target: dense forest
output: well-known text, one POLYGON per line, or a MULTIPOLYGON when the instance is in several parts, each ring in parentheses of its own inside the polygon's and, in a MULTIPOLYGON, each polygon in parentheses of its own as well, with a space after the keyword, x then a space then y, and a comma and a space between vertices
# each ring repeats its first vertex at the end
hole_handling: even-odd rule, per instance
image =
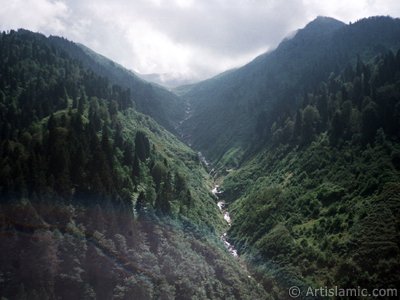
POLYGON ((232 297, 252 299, 266 297, 264 291, 231 259, 214 233, 222 229, 224 224, 209 190, 209 179, 196 154, 180 142, 150 118, 135 111, 131 91, 114 84, 87 69, 43 36, 25 31, 1 33, 0 46, 0 114, 1 118, 0 169, 0 221, 1 243, 0 295, 5 299, 196 299, 232 297))
POLYGON ((378 286, 397 287, 400 281, 400 252, 399 247, 400 221, 400 143, 400 50, 395 57, 394 52, 389 51, 368 64, 358 60, 355 66, 349 66, 339 74, 332 73, 327 82, 321 82, 315 90, 306 93, 301 99, 301 106, 296 110, 282 112, 284 105, 277 107, 276 118, 265 118, 273 123, 268 129, 259 123, 259 138, 265 142, 265 148, 237 170, 230 173, 224 180, 225 196, 233 201, 230 209, 234 220, 229 235, 236 246, 252 263, 265 287, 271 286, 271 279, 278 277, 281 281, 281 286, 329 286, 334 285, 350 287, 359 286, 371 288, 378 286))

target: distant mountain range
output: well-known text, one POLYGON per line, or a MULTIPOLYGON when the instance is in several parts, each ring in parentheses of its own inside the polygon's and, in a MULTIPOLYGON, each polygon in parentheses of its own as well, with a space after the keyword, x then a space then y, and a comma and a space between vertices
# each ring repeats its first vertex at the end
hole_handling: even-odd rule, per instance
POLYGON ((179 86, 185 85, 192 84, 196 81, 195 80, 186 78, 181 76, 167 73, 159 74, 154 73, 152 74, 143 74, 137 73, 137 75, 147 81, 155 83, 170 89, 175 88, 179 86))

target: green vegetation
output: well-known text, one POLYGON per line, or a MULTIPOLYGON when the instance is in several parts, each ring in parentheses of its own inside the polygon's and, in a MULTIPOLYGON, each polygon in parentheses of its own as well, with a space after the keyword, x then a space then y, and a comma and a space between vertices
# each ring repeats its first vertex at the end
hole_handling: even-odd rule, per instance
POLYGON ((386 141, 384 145, 376 145, 366 148, 347 145, 339 149, 331 147, 325 135, 321 135, 311 146, 291 152, 287 146, 261 153, 237 171, 233 171, 224 181, 225 195, 241 193, 238 199, 230 205, 232 225, 228 235, 239 251, 254 267, 253 271, 267 288, 271 284, 271 279, 280 278, 279 287, 284 288, 296 284, 319 286, 394 286, 400 279, 399 268, 400 254, 398 242, 400 209, 398 193, 399 189, 399 169, 393 166, 393 158, 400 149, 396 144, 386 141), (352 269, 344 269, 349 263, 352 269))
POLYGON ((265 293, 229 255, 215 233, 222 230, 224 223, 210 192, 210 180, 197 155, 149 117, 135 111, 134 91, 119 86, 83 67, 80 61, 72 60, 64 50, 48 42, 45 37, 25 31, 12 32, 0 34, 0 242, 0 296, 6 299, 213 299, 231 298, 258 299, 268 297, 265 293))
MULTIPOLYGON (((258 136, 265 144, 264 149, 247 161, 237 170, 231 171, 224 181, 225 196, 233 202, 230 206, 233 224, 228 234, 231 240, 250 263, 258 279, 268 288, 276 278, 281 288, 287 288, 293 285, 308 286, 329 286, 373 288, 377 286, 396 287, 400 281, 400 249, 399 245, 400 195, 399 141, 400 115, 400 50, 396 56, 390 51, 375 58, 370 64, 366 65, 359 59, 354 67, 349 66, 339 75, 331 74, 327 82, 321 82, 315 90, 309 92, 301 99, 299 107, 283 111, 284 103, 280 103, 273 115, 266 122, 273 122, 270 128, 258 136)), ((274 295, 280 299, 288 291, 283 289, 274 295)))

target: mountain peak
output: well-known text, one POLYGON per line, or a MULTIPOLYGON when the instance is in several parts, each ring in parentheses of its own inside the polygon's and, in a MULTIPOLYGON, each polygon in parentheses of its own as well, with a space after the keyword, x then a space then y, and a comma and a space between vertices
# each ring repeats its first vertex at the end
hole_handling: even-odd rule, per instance
POLYGON ((339 20, 336 19, 331 17, 323 16, 318 16, 311 22, 321 23, 330 24, 328 23, 335 24, 333 23, 340 24, 345 24, 339 20))
POLYGON ((346 26, 346 24, 340 21, 330 17, 319 16, 310 22, 303 28, 298 31, 295 37, 303 39, 306 38, 306 39, 313 38, 311 39, 319 38, 323 36, 328 35, 340 28, 346 26))
POLYGON ((332 31, 330 30, 335 30, 343 26, 345 26, 345 23, 333 18, 324 16, 319 16, 306 25, 304 29, 317 29, 327 31, 325 30, 332 31))

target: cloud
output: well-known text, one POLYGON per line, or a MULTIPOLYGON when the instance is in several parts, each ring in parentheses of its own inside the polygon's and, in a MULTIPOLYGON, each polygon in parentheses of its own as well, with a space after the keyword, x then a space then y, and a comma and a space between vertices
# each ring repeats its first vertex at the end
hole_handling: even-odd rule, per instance
POLYGON ((67 17, 68 11, 67 5, 61 1, 37 0, 0 0, 0 28, 5 29, 27 28, 36 31, 41 31, 45 33, 50 32, 62 32, 66 29, 65 26, 64 19, 67 17))
POLYGON ((330 1, 308 0, 203 0, 199 1, 191 0, 99 0, 95 1, 81 0, 0 0, 0 29, 8 29, 21 27, 49 34, 57 34, 81 43, 131 69, 144 73, 170 73, 179 76, 201 79, 245 63, 260 54, 275 47, 289 33, 301 27, 319 15, 331 16, 346 22, 353 21, 371 15, 400 15, 400 2, 393 0, 360 0, 350 1, 346 0, 330 1))
POLYGON ((308 0, 304 0, 304 5, 310 8, 310 11, 322 15, 328 15, 332 17, 337 18, 345 22, 355 21, 368 16, 377 15, 390 15, 394 17, 400 17, 400 2, 396 0, 383 0, 379 1, 375 0, 360 0, 352 1, 344 0, 328 1, 308 0))

